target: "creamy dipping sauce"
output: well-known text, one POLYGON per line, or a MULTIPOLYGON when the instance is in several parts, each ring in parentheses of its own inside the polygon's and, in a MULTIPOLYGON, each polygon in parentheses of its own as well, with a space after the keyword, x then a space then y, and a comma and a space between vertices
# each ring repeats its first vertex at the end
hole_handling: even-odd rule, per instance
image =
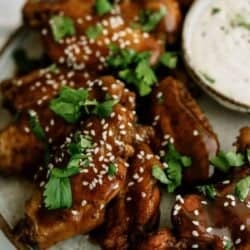
POLYGON ((216 93, 229 99, 236 103, 250 108, 250 0, 198 0, 194 5, 189 14, 185 23, 184 34, 184 50, 186 62, 191 69, 202 81, 208 87, 216 93))

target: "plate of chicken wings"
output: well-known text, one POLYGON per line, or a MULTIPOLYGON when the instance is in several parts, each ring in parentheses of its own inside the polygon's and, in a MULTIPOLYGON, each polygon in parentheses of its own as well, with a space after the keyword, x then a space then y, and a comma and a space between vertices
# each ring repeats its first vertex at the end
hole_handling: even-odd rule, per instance
POLYGON ((187 73, 181 53, 181 34, 184 20, 192 1, 178 0, 117 0, 113 1, 105 0, 28 0, 23 7, 23 25, 9 42, 0 56, 1 84, 0 131, 0 227, 14 249, 92 250, 96 249, 117 250, 168 250, 213 249, 217 250, 250 249, 250 127, 249 115, 226 109, 202 93, 187 73))

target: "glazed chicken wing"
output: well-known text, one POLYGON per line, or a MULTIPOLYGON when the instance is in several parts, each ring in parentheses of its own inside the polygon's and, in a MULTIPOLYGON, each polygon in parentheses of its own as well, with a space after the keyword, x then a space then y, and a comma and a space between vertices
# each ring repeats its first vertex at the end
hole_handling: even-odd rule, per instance
POLYGON ((66 136, 78 126, 78 124, 70 124, 58 116, 49 108, 49 104, 52 99, 57 96, 63 86, 68 86, 76 89, 83 88, 88 89, 91 97, 101 101, 107 94, 111 97, 119 100, 121 104, 131 110, 134 108, 134 94, 125 89, 123 84, 112 77, 104 77, 92 80, 85 79, 85 75, 83 74, 60 69, 58 73, 51 73, 46 70, 34 72, 29 75, 22 78, 11 81, 7 81, 1 85, 3 95, 6 103, 17 112, 21 113, 19 121, 10 125, 5 130, 0 133, 0 172, 10 174, 31 173, 32 168, 38 169, 38 164, 42 163, 44 152, 44 144, 35 137, 30 128, 28 112, 31 110, 36 112, 49 144, 56 145, 62 142, 66 136))
POLYGON ((88 1, 80 0, 61 0, 52 2, 48 1, 28 1, 24 8, 24 18, 30 26, 42 28, 42 35, 45 47, 47 52, 53 61, 72 67, 77 70, 87 69, 91 71, 100 71, 104 69, 106 59, 109 54, 111 44, 116 45, 121 49, 130 48, 140 52, 146 51, 151 52, 151 63, 155 64, 164 48, 164 43, 168 38, 171 42, 175 39, 176 35, 180 29, 181 16, 178 4, 175 0, 147 1, 122 1, 114 5, 110 13, 103 15, 97 15, 95 11, 95 0, 88 1), (139 20, 139 13, 146 8, 158 12, 162 7, 168 13, 158 26, 154 34, 146 32, 137 25, 132 25, 139 20), (73 20, 73 29, 71 36, 57 40, 56 42, 53 27, 56 15, 62 15, 73 20), (93 28, 98 26, 100 31, 93 38, 89 33, 93 28))
POLYGON ((191 157, 192 161, 192 166, 184 170, 184 182, 187 184, 192 184, 204 181, 213 175, 213 170, 209 163, 209 158, 216 155, 219 147, 217 137, 209 124, 207 119, 204 114, 200 109, 198 105, 188 92, 184 85, 172 78, 166 78, 157 86, 152 95, 151 115, 156 134, 153 144, 157 152, 164 149, 167 142, 172 140, 178 151, 184 155, 191 157))
MULTIPOLYGON (((133 154, 133 149, 132 144, 134 136, 134 116, 132 112, 119 104, 116 104, 110 118, 102 119, 96 117, 92 117, 83 122, 80 129, 77 130, 78 135, 91 138, 92 144, 87 150, 88 161, 88 166, 82 167, 80 173, 70 178, 73 200, 71 209, 65 209, 49 210, 45 207, 42 195, 43 190, 34 195, 26 205, 26 219, 17 228, 17 234, 20 239, 38 245, 39 249, 44 249, 58 242, 78 234, 82 234, 87 233, 100 225, 103 221, 106 206, 120 191, 124 184, 128 165, 126 159, 133 154), (111 163, 113 171, 111 176, 110 169, 111 163)), ((72 136, 68 136, 64 144, 60 145, 53 159, 50 164, 52 169, 56 167, 65 167, 69 159, 68 152, 68 144, 73 140, 72 136)), ((41 182, 42 187, 44 182, 41 182)))
POLYGON ((151 174, 153 166, 161 166, 161 163, 156 158, 149 147, 145 143, 141 143, 135 146, 135 153, 130 162, 126 183, 116 199, 111 203, 106 216, 106 221, 98 235, 101 235, 100 240, 103 249, 116 250, 122 250, 131 249, 134 244, 139 241, 146 232, 151 230, 152 228, 158 220, 159 211, 160 195, 159 189, 157 186, 156 181, 151 174))

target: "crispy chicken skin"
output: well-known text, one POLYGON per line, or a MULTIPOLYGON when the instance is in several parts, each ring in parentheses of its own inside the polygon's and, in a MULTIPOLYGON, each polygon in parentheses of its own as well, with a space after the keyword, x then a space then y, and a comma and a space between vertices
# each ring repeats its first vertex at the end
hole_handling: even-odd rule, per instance
POLYGON ((179 152, 192 158, 192 166, 184 170, 184 182, 187 184, 192 184, 205 181, 213 174, 213 170, 209 163, 209 159, 217 153, 219 146, 217 138, 204 114, 200 109, 198 105, 188 92, 183 84, 170 77, 165 79, 157 86, 152 95, 151 115, 156 134, 153 144, 157 152, 164 148, 160 145, 163 145, 166 138, 172 138, 176 147, 179 152))
POLYGON ((84 74, 63 70, 56 74, 45 71, 34 72, 27 76, 13 81, 7 81, 1 86, 5 102, 11 105, 14 110, 22 113, 18 122, 12 124, 0 133, 0 172, 7 174, 33 173, 32 169, 37 169, 43 160, 44 144, 38 141, 30 130, 27 112, 31 110, 36 112, 50 144, 56 145, 62 142, 66 136, 78 126, 78 124, 69 124, 50 110, 49 103, 52 98, 57 96, 61 88, 66 85, 70 86, 76 89, 82 87, 90 90, 90 96, 101 101, 106 94, 119 99, 122 105, 130 110, 134 109, 135 102, 135 98, 134 94, 125 89, 123 84, 110 76, 100 78, 93 80, 89 80, 85 79, 84 74))
POLYGON ((176 239, 170 229, 162 229, 157 232, 153 234, 148 235, 144 240, 143 242, 139 244, 137 249, 140 250, 176 250, 176 239))
MULTIPOLYGON (((19 238, 38 245, 39 249, 45 249, 54 244, 60 241, 71 237, 75 235, 87 233, 101 224, 104 218, 105 208, 110 201, 117 195, 123 186, 126 179, 127 167, 126 159, 133 154, 133 149, 132 144, 134 136, 134 128, 133 123, 135 118, 131 111, 118 104, 114 108, 112 117, 105 119, 100 119, 96 117, 92 117, 86 120, 80 129, 81 133, 92 137, 93 147, 89 151, 91 161, 87 169, 83 169, 79 174, 71 178, 71 183, 73 198, 73 206, 69 209, 60 209, 53 211, 48 210, 44 207, 42 199, 42 190, 33 196, 26 204, 26 218, 17 234, 19 238), (111 178, 108 173, 108 164, 114 163, 117 167, 117 173, 111 178)), ((53 166, 60 167, 64 167, 68 159, 67 150, 67 143, 68 139, 66 137, 66 142, 58 148, 59 152, 55 154, 55 158, 52 162, 53 166)))
POLYGON ((146 143, 141 143, 135 146, 135 153, 130 161, 130 165, 128 172, 127 179, 124 186, 116 199, 111 204, 107 212, 105 223, 98 235, 101 235, 99 240, 103 248, 109 250, 122 250, 131 249, 134 244, 142 238, 142 236, 154 226, 158 219, 160 199, 160 192, 155 180, 152 176, 152 167, 155 165, 161 166, 161 163, 156 158, 146 143))
POLYGON ((250 243, 250 224, 249 226, 250 212, 249 206, 250 198, 250 194, 244 202, 241 202, 234 194, 235 187, 238 181, 245 177, 250 175, 249 166, 240 170, 233 174, 229 179, 229 184, 226 180, 215 185, 217 192, 217 197, 213 200, 209 200, 201 195, 192 194, 178 200, 174 208, 172 219, 178 236, 182 239, 186 239, 193 244, 197 244, 196 239, 203 242, 207 248, 212 247, 216 250, 224 249, 223 242, 230 240, 235 248, 236 249, 249 249, 250 243))
POLYGON ((94 12, 95 0, 86 1, 82 0, 61 0, 53 2, 49 1, 28 1, 24 8, 24 18, 31 27, 39 27, 42 31, 42 35, 47 52, 53 61, 64 64, 77 70, 82 70, 86 68, 89 70, 98 71, 103 70, 106 58, 109 54, 109 44, 115 44, 121 48, 132 48, 139 52, 146 51, 152 52, 151 63, 154 64, 163 50, 165 41, 173 42, 176 38, 179 32, 181 23, 181 14, 177 0, 145 1, 134 1, 124 0, 114 6, 111 13, 100 17, 94 12), (131 24, 135 22, 135 17, 138 17, 141 10, 146 8, 158 11, 160 8, 164 8, 168 13, 153 33, 145 33, 139 28, 132 29, 131 24), (64 39, 59 43, 54 40, 49 23, 51 17, 60 13, 73 18, 76 29, 75 36, 64 39), (85 33, 88 28, 96 25, 98 22, 105 28, 101 34, 95 39, 89 39, 85 33))

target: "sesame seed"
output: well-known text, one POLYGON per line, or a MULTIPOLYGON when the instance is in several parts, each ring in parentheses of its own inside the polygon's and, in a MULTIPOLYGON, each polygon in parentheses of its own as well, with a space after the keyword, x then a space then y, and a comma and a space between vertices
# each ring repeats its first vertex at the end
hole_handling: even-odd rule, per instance
POLYGON ((235 244, 237 245, 241 243, 241 238, 237 238, 239 239, 236 239, 235 244))
POLYGON ((193 229, 192 234, 194 237, 198 237, 199 235, 198 231, 194 230, 193 229))
POLYGON ((240 227, 240 231, 244 231, 246 228, 246 227, 243 223, 240 227))

